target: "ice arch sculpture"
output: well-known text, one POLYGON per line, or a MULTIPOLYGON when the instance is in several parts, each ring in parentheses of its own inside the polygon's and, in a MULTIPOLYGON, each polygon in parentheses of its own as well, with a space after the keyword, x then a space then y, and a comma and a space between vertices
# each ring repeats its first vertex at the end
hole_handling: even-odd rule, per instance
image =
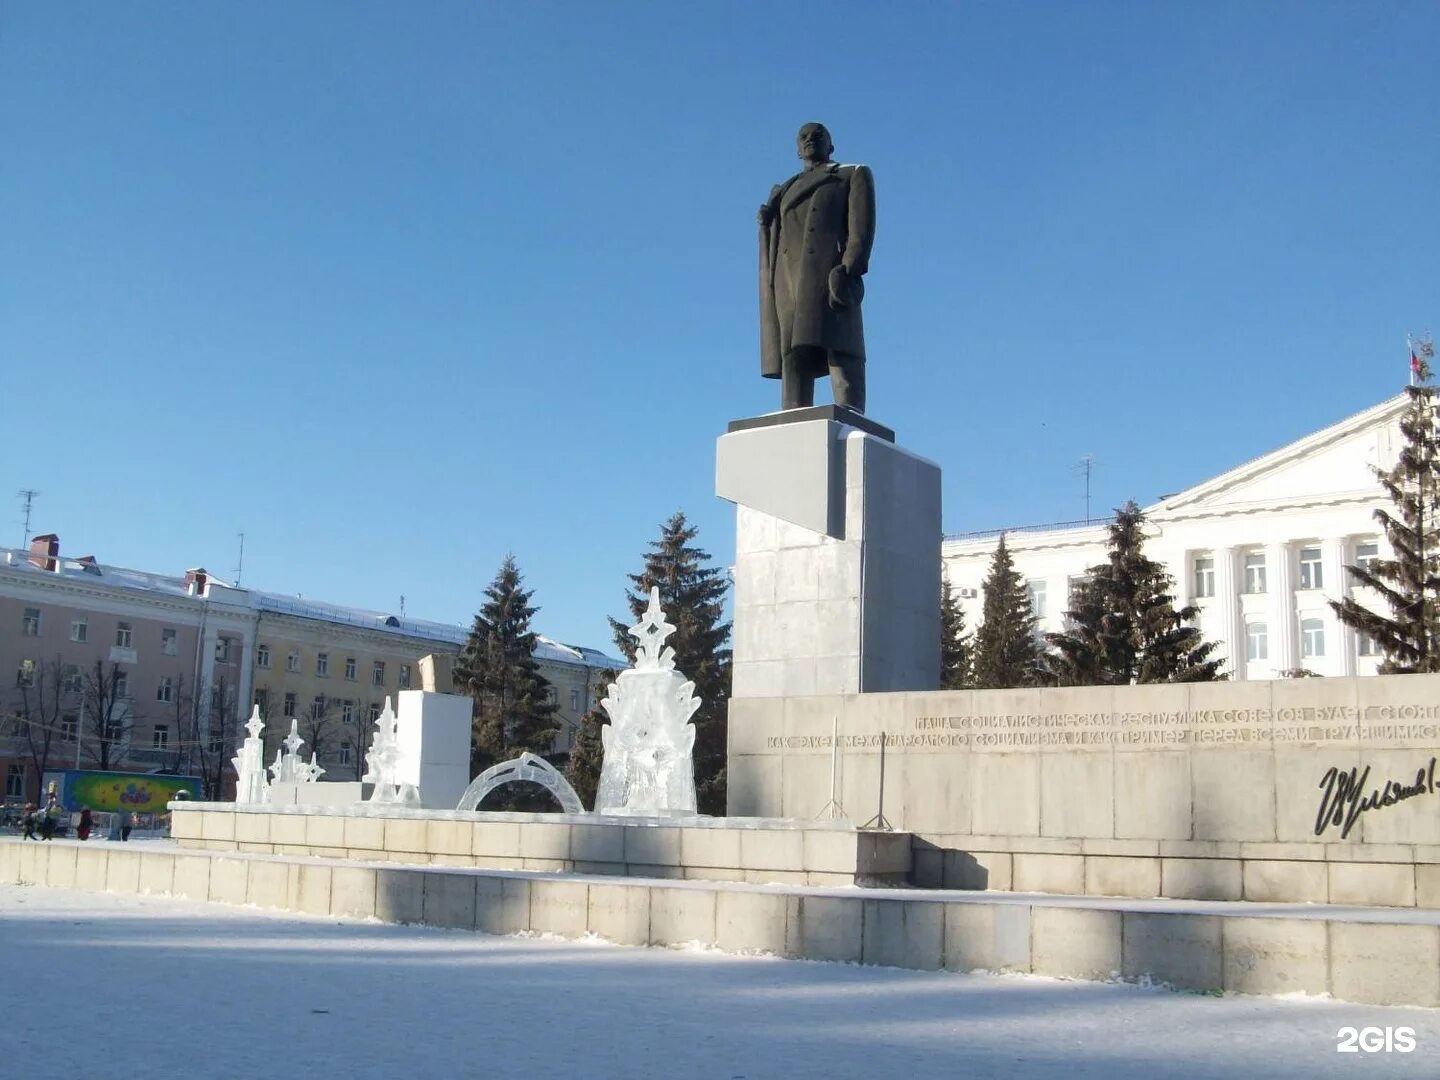
POLYGON ((471 782, 459 801, 456 810, 465 811, 476 810, 490 792, 505 784, 517 781, 530 781, 545 787, 560 803, 564 812, 570 814, 584 814, 585 810, 578 795, 563 775, 544 759, 527 752, 516 759, 498 764, 484 771, 471 782))
POLYGON ((674 649, 664 644, 676 627, 667 622, 660 606, 658 586, 651 589, 648 608, 629 633, 639 643, 634 667, 621 673, 601 703, 612 721, 601 729, 604 756, 594 809, 605 814, 676 816, 696 813, 693 750, 696 731, 689 721, 702 702, 694 694, 694 684, 675 669, 674 649))

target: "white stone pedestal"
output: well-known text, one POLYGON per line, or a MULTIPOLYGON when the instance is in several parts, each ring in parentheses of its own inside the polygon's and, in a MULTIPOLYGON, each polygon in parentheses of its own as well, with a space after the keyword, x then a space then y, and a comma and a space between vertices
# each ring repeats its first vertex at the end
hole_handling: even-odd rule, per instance
POLYGON ((737 504, 732 697, 741 698, 936 689, 939 685, 941 563, 940 469, 881 437, 833 419, 806 419, 732 431, 717 441, 717 494, 737 504))
POLYGON ((454 810, 469 784, 472 701, 468 696, 411 690, 397 692, 396 737, 400 753, 396 769, 396 781, 415 785, 419 789, 422 808, 454 810))

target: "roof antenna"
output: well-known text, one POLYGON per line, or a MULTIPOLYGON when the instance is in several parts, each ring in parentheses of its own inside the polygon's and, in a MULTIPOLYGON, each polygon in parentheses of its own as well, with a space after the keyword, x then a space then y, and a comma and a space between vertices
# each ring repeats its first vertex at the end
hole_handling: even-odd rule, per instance
POLYGON ((399 598, 399 603, 400 613, 402 617, 405 615, 405 610, 406 598, 402 593, 399 598))
POLYGON ((236 588, 240 587, 243 570, 244 543, 245 535, 243 530, 237 533, 239 540, 239 548, 234 584, 236 588))
POLYGON ((1077 466, 1077 470, 1083 473, 1085 486, 1084 500, 1085 504, 1085 521, 1087 525, 1091 522, 1091 479, 1096 457, 1091 453, 1086 453, 1081 457, 1077 466))
POLYGON ((34 499, 40 492, 33 489, 22 489, 16 494, 24 500, 24 536, 21 547, 23 549, 28 547, 30 532, 32 507, 34 499))

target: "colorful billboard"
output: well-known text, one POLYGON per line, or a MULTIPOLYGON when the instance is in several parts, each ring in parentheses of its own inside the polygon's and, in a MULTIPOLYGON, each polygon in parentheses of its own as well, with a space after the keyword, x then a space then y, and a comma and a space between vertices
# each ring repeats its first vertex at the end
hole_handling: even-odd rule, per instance
POLYGON ((44 780, 47 790, 51 780, 56 781, 60 804, 67 810, 78 811, 84 806, 96 811, 152 813, 164 812, 167 803, 183 792, 187 798, 199 798, 202 790, 201 780, 197 777, 80 770, 66 770, 58 773, 47 773, 44 780))

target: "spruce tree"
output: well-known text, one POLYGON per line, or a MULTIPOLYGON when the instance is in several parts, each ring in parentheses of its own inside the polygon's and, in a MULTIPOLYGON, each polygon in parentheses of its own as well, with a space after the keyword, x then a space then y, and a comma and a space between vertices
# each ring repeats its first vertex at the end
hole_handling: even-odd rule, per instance
POLYGON ((1030 685, 1035 681, 1039 652, 1034 633, 1036 621, 1025 582, 1016 571, 1002 534, 983 587, 984 595, 981 624, 975 634, 973 669, 975 688, 1000 688, 1030 685))
POLYGON ((591 706, 582 719, 575 739, 571 747, 565 770, 566 778, 585 806, 593 810, 603 761, 602 727, 608 722, 608 716, 599 703, 618 676, 616 672, 607 670, 599 673, 591 706))
POLYGON ((530 604, 532 592, 522 587, 523 578, 513 557, 507 555, 486 593, 487 600, 479 612, 454 668, 455 687, 473 697, 471 768, 473 776, 489 767, 528 751, 542 756, 549 753, 560 726, 550 695, 550 684, 540 673, 533 655, 536 645, 536 634, 530 630, 530 620, 538 609, 530 604))
POLYGON ((1384 531, 1395 557, 1373 562, 1368 568, 1354 565, 1346 567, 1354 582, 1374 590, 1392 613, 1388 617, 1348 597, 1330 604, 1342 622, 1374 640, 1385 658, 1378 670, 1383 674, 1440 672, 1440 441, 1436 428, 1435 387, 1430 384, 1433 344, 1428 341, 1412 350, 1412 366, 1418 378, 1405 389, 1410 401, 1399 423, 1404 442, 1397 464, 1389 471, 1374 469, 1395 510, 1377 509, 1373 515, 1384 531))
POLYGON ((1116 519, 1109 527, 1108 561, 1090 568, 1087 577, 1073 591, 1067 631, 1045 635, 1053 651, 1045 658, 1046 681, 1062 685, 1087 685, 1211 681, 1218 678, 1223 659, 1211 659, 1217 644, 1204 641, 1198 628, 1188 624, 1199 614, 1197 607, 1174 608, 1173 581, 1162 565, 1144 556, 1143 514, 1132 500, 1116 512, 1116 519))
POLYGON ((941 688, 946 689, 962 689, 971 686, 973 678, 972 638, 966 633, 964 613, 954 596, 948 577, 943 578, 941 613, 941 688))
POLYGON ((659 541, 651 541, 641 574, 628 575, 634 591, 627 590, 628 620, 609 619, 617 648, 633 664, 637 645, 628 632, 647 607, 650 587, 658 587, 661 607, 676 630, 666 643, 674 650, 676 668, 694 684, 701 706, 691 719, 696 729, 694 762, 698 809, 703 814, 724 815, 726 807, 726 729, 731 680, 730 624, 721 620, 727 587, 723 569, 706 565, 710 555, 692 544, 699 531, 688 523, 683 512, 678 512, 662 525, 659 541))

